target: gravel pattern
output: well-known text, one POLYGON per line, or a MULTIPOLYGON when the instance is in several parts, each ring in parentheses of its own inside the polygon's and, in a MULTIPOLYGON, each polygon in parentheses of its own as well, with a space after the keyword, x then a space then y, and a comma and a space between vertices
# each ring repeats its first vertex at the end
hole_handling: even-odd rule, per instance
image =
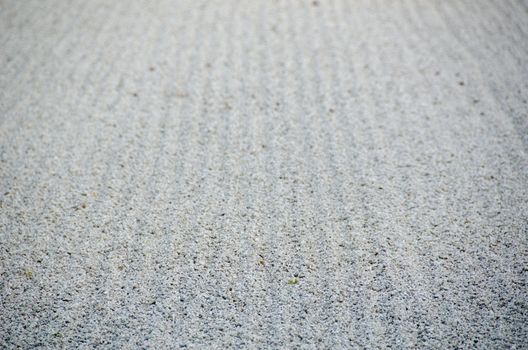
POLYGON ((116 1, 0 0, 0 348, 265 348, 528 348, 528 5, 526 1, 404 0, 247 0, 116 1))

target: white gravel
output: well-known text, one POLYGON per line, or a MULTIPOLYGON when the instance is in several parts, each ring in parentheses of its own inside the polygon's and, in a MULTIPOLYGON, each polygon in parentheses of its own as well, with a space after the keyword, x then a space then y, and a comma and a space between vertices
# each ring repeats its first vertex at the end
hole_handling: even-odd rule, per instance
POLYGON ((0 0, 0 348, 197 348, 526 348, 528 343, 528 5, 526 1, 404 0, 246 0, 118 1, 0 0))

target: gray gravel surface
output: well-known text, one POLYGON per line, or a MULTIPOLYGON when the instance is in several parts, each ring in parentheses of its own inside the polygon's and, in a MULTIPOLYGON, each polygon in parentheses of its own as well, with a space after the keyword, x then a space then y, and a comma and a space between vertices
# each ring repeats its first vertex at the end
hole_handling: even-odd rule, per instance
POLYGON ((127 1, 0 0, 0 348, 388 348, 528 348, 528 5, 526 1, 405 0, 395 1, 369 0, 127 1))

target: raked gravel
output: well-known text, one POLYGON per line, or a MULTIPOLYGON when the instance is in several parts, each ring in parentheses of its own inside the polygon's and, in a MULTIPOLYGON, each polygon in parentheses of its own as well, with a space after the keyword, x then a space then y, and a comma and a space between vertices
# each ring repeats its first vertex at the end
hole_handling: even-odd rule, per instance
POLYGON ((528 3, 523 0, 314 0, 182 0, 178 1, 58 0, 0 0, 0 348, 134 349, 213 348, 435 348, 528 348, 528 3))

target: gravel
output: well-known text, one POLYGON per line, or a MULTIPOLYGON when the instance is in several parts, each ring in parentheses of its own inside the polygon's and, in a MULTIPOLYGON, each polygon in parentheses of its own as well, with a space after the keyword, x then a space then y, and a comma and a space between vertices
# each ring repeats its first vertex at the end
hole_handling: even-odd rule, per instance
POLYGON ((382 0, 122 1, 0 0, 0 348, 332 348, 526 348, 528 343, 528 6, 526 1, 382 0))

